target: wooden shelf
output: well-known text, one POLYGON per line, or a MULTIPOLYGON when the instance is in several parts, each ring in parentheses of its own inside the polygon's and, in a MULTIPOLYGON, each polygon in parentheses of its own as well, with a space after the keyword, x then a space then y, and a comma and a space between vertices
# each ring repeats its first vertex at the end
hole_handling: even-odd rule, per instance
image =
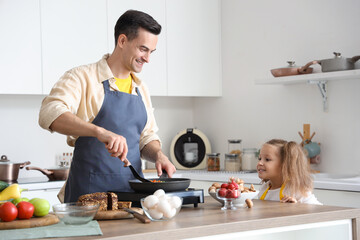
POLYGON ((305 74, 292 76, 280 77, 255 80, 255 84, 262 85, 266 85, 281 84, 285 85, 289 84, 312 83, 315 81, 317 82, 322 81, 344 80, 351 79, 360 79, 360 69, 355 69, 357 70, 338 71, 334 72, 320 73, 305 74))

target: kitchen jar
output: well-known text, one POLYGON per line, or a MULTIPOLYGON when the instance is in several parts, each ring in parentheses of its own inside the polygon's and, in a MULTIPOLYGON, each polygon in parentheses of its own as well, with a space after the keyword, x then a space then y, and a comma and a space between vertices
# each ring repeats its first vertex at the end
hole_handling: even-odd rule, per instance
POLYGON ((245 148, 243 149, 242 162, 242 170, 247 171, 256 170, 256 168, 258 160, 258 150, 255 148, 245 148))
MULTIPOLYGON (((228 153, 231 154, 237 154, 238 158, 238 161, 240 165, 239 171, 241 170, 242 158, 242 149, 241 144, 242 140, 238 139, 229 139, 228 142, 228 153)), ((238 171, 237 169, 236 171, 238 171)))
POLYGON ((241 170, 241 164, 240 159, 238 154, 232 154, 228 153, 230 154, 225 154, 225 170, 227 171, 231 171, 236 172, 241 170))
POLYGON ((220 169, 220 153, 210 153, 208 154, 207 155, 207 167, 208 171, 219 171, 220 169))

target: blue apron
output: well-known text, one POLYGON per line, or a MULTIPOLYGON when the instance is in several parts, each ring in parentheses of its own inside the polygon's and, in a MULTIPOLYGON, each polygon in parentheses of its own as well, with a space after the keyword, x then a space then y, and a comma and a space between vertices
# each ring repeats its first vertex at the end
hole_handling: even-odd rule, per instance
MULTIPOLYGON (((128 180, 134 179, 133 175, 128 167, 123 167, 124 163, 119 158, 111 157, 104 144, 94 137, 79 137, 76 141, 72 162, 65 190, 65 202, 76 202, 81 195, 90 193, 99 192, 115 191, 122 192, 133 192, 129 185, 128 180)), ((110 91, 109 80, 103 82, 105 94, 103 104, 98 114, 95 118, 92 123, 113 132, 126 138, 128 149, 127 158, 138 172, 142 175, 141 170, 141 164, 139 146, 140 135, 147 121, 147 113, 138 88, 136 88, 137 95, 116 91, 110 91)))

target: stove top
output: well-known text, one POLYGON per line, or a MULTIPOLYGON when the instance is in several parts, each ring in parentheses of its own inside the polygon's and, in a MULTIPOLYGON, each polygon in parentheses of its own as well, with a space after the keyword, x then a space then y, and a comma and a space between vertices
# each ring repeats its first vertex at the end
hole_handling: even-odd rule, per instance
MULTIPOLYGON (((194 207, 198 207, 198 203, 204 203, 204 196, 203 189, 199 189, 189 188, 187 189, 182 191, 168 192, 165 194, 171 195, 175 195, 183 198, 183 205, 190 204, 194 204, 194 207)), ((127 192, 113 192, 117 194, 119 202, 120 201, 131 201, 133 207, 141 207, 140 200, 141 198, 145 198, 146 196, 151 195, 151 193, 147 193, 127 192)))

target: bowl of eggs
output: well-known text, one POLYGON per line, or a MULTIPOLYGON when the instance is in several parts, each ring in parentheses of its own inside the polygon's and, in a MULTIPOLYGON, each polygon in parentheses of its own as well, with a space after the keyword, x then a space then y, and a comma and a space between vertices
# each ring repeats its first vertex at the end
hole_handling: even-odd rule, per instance
POLYGON ((140 202, 143 210, 147 217, 153 221, 162 221, 171 219, 176 216, 179 212, 183 203, 183 199, 177 196, 174 196, 170 194, 166 194, 163 189, 158 189, 153 194, 141 199, 140 202))

